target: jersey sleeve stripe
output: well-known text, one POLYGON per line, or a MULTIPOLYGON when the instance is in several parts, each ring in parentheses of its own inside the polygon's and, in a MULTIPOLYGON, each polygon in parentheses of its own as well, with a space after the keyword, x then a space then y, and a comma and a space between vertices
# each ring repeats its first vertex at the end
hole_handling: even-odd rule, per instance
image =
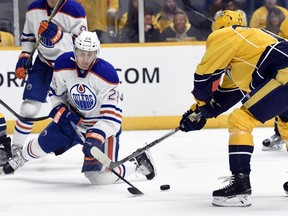
POLYGON ((119 124, 121 124, 122 121, 111 117, 105 116, 104 116, 100 119, 109 120, 115 122, 119 124))
POLYGON ((100 111, 100 114, 103 115, 108 114, 113 115, 117 117, 122 118, 122 115, 112 111, 108 110, 103 110, 105 111, 100 111))

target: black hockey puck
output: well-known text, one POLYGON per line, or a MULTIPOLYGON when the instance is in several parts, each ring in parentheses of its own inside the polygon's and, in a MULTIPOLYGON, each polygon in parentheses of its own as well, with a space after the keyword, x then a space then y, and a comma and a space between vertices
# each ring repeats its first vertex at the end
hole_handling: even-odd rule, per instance
POLYGON ((283 184, 283 188, 285 191, 287 195, 288 193, 288 182, 286 182, 283 184))
POLYGON ((165 185, 161 185, 160 188, 162 190, 169 190, 170 189, 170 185, 166 184, 165 185))

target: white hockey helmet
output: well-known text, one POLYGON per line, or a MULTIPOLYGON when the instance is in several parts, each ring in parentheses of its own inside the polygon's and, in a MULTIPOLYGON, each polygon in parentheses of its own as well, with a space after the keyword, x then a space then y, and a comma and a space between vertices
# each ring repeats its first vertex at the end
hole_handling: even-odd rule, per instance
POLYGON ((96 33, 97 32, 82 31, 82 32, 75 40, 75 48, 86 51, 96 51, 96 54, 97 56, 100 50, 100 42, 96 33))
POLYGON ((92 67, 98 57, 100 49, 100 42, 96 33, 96 32, 83 31, 75 40, 74 52, 75 60, 79 68, 83 70, 87 70, 91 67, 92 67))

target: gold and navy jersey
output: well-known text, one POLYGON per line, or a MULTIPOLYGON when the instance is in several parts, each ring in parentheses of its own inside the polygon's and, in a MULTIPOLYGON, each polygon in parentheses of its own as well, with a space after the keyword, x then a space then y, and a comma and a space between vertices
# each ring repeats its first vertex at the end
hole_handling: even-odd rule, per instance
POLYGON ((229 84, 224 82, 223 80, 222 87, 226 85, 229 88, 239 88, 245 92, 249 92, 263 81, 263 79, 272 78, 276 75, 278 69, 284 68, 288 67, 288 44, 284 39, 265 30, 254 28, 235 26, 229 27, 217 30, 211 33, 207 39, 206 50, 201 62, 197 67, 194 77, 194 88, 193 93, 196 98, 203 101, 207 101, 211 96, 213 82, 221 77, 224 73, 231 79, 229 84))

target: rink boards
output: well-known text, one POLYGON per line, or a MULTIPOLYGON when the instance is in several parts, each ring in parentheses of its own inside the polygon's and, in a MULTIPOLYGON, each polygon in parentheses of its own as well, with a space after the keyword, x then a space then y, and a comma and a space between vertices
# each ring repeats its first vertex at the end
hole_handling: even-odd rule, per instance
MULTIPOLYGON (((191 91, 193 88, 193 74, 205 51, 205 42, 182 42, 180 43, 152 43, 140 45, 138 44, 105 44, 101 46, 100 57, 106 60, 112 64, 118 72, 121 83, 121 97, 123 112, 123 130, 153 129, 169 129, 177 126, 182 115, 194 101, 191 91)), ((14 71, 18 56, 21 51, 20 47, 12 48, 0 49, 0 65, 1 69, 0 80, 0 85, 1 99, 11 106, 18 113, 22 100, 22 93, 26 82, 16 79, 14 71)), ((226 127, 227 115, 232 110, 230 110, 218 118, 208 121, 206 128, 226 127)), ((9 123, 8 128, 9 132, 13 127, 15 117, 2 107, 0 109, 5 115, 9 123)), ((48 103, 44 104, 39 116, 48 114, 51 106, 48 99, 48 103)), ((37 123, 34 131, 39 132, 50 120, 37 123)), ((270 121, 266 125, 270 126, 274 123, 270 121)))

